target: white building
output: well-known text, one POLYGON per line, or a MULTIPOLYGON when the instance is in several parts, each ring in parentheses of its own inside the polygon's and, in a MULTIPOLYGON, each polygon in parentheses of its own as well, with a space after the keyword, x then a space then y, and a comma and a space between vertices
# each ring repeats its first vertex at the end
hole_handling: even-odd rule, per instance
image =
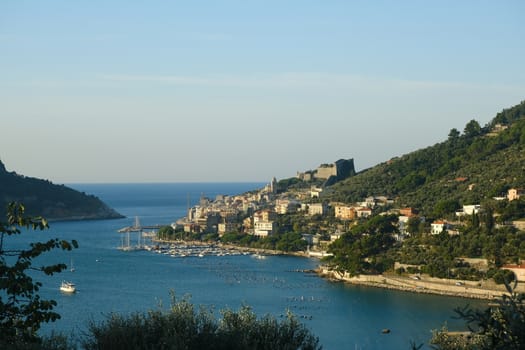
POLYGON ((481 210, 481 205, 477 204, 473 205, 464 205, 462 210, 456 212, 456 216, 461 217, 461 216, 478 214, 481 210))
POLYGON ((285 199, 287 200, 277 200, 276 202, 275 211, 279 214, 284 214, 296 212, 298 207, 301 205, 296 201, 285 199))
POLYGON ((319 198, 321 193, 324 190, 321 188, 319 188, 312 186, 310 190, 310 197, 313 198, 319 198))
POLYGON ((437 235, 441 233, 445 230, 448 230, 452 228, 452 226, 448 223, 445 221, 439 220, 432 223, 431 224, 431 234, 436 235, 437 235))
POLYGON ((325 204, 323 203, 313 203, 308 205, 308 214, 311 216, 319 214, 319 215, 323 215, 326 213, 327 209, 325 204))
POLYGON ((266 237, 272 234, 274 231, 276 227, 276 223, 272 221, 259 221, 255 223, 254 224, 254 235, 257 236, 262 237, 266 237))
POLYGON ((330 242, 333 242, 341 237, 344 233, 340 231, 337 231, 330 234, 330 242))
POLYGON ((366 218, 372 215, 372 209, 368 207, 362 207, 358 209, 357 209, 356 213, 358 218, 366 218))

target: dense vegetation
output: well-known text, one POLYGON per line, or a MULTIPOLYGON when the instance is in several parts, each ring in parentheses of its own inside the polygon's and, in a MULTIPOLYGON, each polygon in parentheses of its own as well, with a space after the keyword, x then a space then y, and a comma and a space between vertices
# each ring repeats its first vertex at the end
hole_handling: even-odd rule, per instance
POLYGON ((494 229, 490 232, 485 229, 468 224, 458 235, 450 235, 446 232, 436 235, 415 235, 405 240, 402 246, 391 252, 394 259, 406 264, 422 266, 417 272, 427 273, 431 276, 442 278, 451 278, 471 280, 479 280, 486 277, 496 277, 496 282, 503 282, 499 267, 504 263, 516 263, 525 258, 525 232, 517 232, 513 227, 504 227, 500 229, 494 229), (464 257, 488 259, 492 268, 487 271, 478 271, 462 261, 464 257))
POLYGON ((524 186, 525 180, 525 100, 517 106, 504 110, 485 126, 481 127, 477 121, 473 120, 466 124, 462 135, 456 128, 451 130, 446 141, 411 153, 378 165, 336 184, 325 191, 325 199, 334 200, 351 203, 367 197, 383 195, 395 198, 400 206, 412 206, 420 209, 427 215, 431 215, 438 201, 452 201, 460 205, 478 203, 484 199, 502 195, 508 188, 524 186))
POLYGON ((330 245, 329 251, 334 256, 326 260, 339 270, 344 270, 352 275, 356 275, 366 273, 380 273, 389 269, 394 265, 394 261, 386 253, 393 247, 395 242, 392 236, 397 230, 396 226, 397 216, 380 216, 378 215, 367 221, 358 224, 354 226, 340 238, 330 245))
POLYGON ((124 317, 120 315, 112 315, 103 323, 90 325, 88 334, 83 342, 83 348, 88 350, 121 349, 195 349, 262 350, 285 349, 293 350, 297 349, 308 350, 320 349, 317 338, 290 313, 280 322, 268 315, 260 318, 246 305, 237 312, 227 309, 221 311, 222 318, 217 320, 212 309, 202 307, 197 310, 186 298, 179 301, 173 299, 171 309, 167 311, 158 310, 151 311, 146 314, 137 313, 124 317))
POLYGON ((474 119, 466 125, 463 134, 453 128, 450 133, 447 141, 409 154, 374 167, 329 188, 324 193, 323 200, 333 200, 351 203, 362 200, 369 196, 387 196, 396 200, 394 205, 374 209, 374 215, 385 214, 395 207, 414 207, 420 210, 420 217, 411 217, 407 224, 410 234, 400 243, 390 238, 395 234, 396 218, 387 215, 380 218, 376 217, 364 222, 353 222, 341 237, 330 246, 329 251, 335 255, 326 261, 335 268, 346 271, 354 275, 362 273, 380 273, 393 270, 394 262, 412 265, 409 272, 401 269, 396 272, 426 273, 433 277, 478 280, 485 278, 494 278, 496 282, 503 283, 507 273, 499 270, 502 264, 519 262, 525 258, 525 232, 519 231, 511 225, 511 221, 525 218, 525 198, 512 201, 494 199, 504 197, 510 188, 524 188, 525 182, 525 101, 500 113, 487 126, 481 127, 474 119), (439 235, 429 235, 430 223, 436 219, 444 219, 456 223, 456 234, 451 235, 446 231, 439 235), (454 214, 457 210, 468 204, 481 204, 482 210, 479 214, 465 216, 461 220, 454 214), (490 268, 481 271, 473 268, 462 260, 468 258, 487 258, 490 268))
POLYGON ((102 202, 101 200, 94 196, 79 192, 63 185, 56 185, 48 181, 19 175, 14 172, 8 172, 5 168, 4 164, 0 160, 0 216, 5 214, 4 209, 8 202, 17 201, 25 204, 27 214, 32 215, 42 215, 50 220, 95 219, 118 218, 122 216, 102 202))

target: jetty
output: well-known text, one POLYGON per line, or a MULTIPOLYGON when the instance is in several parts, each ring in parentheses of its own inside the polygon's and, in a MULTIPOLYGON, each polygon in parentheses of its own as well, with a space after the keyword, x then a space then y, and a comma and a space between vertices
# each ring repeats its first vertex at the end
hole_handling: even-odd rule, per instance
POLYGON ((131 251, 142 250, 147 249, 147 245, 143 242, 147 238, 153 239, 156 235, 156 231, 162 227, 161 225, 151 225, 143 226, 141 225, 138 217, 135 217, 135 221, 133 226, 129 226, 119 229, 118 233, 126 234, 122 236, 120 250, 127 251, 131 251), (131 233, 137 233, 137 244, 132 246, 131 242, 131 233))
POLYGON ((138 217, 135 217, 135 221, 133 225, 122 228, 118 230, 119 233, 138 232, 144 231, 147 230, 156 230, 160 229, 163 225, 149 225, 143 226, 141 225, 138 217))

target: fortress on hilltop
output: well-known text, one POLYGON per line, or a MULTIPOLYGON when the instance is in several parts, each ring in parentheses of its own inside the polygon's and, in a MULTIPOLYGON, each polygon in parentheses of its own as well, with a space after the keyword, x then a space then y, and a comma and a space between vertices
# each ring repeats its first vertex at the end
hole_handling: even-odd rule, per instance
POLYGON ((351 159, 340 159, 333 163, 329 164, 321 164, 317 169, 304 172, 298 172, 296 177, 304 181, 311 181, 317 179, 324 180, 335 179, 336 181, 340 181, 348 177, 355 175, 354 161, 352 157, 351 159))

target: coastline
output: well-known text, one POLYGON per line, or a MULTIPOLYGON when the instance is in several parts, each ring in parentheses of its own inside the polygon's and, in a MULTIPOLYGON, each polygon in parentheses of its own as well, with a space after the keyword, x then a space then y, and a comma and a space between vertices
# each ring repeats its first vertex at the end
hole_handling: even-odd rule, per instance
MULTIPOLYGON (((431 294, 436 295, 456 297, 472 299, 491 300, 499 298, 503 295, 508 293, 504 285, 497 285, 490 281, 483 281, 484 285, 477 281, 462 281, 447 279, 442 279, 425 276, 420 279, 413 279, 408 277, 391 274, 375 275, 367 275, 351 276, 347 273, 339 272, 320 266, 317 272, 319 276, 326 278, 335 282, 340 282, 357 285, 415 293, 431 294)), ((522 283, 517 285, 515 291, 525 293, 525 285, 522 283)))
MULTIPOLYGON (((504 285, 498 285, 491 281, 470 281, 447 279, 434 278, 429 276, 422 276, 417 279, 392 273, 391 274, 350 276, 349 273, 332 270, 325 266, 319 265, 317 269, 311 271, 319 276, 333 282, 392 290, 414 293, 437 295, 471 299, 486 300, 493 300, 499 298, 503 295, 508 293, 504 285)), ((312 253, 303 251, 291 252, 260 248, 249 247, 215 242, 211 244, 227 250, 235 250, 252 254, 269 255, 285 255, 298 257, 319 259, 323 254, 317 252, 312 253)), ((158 243, 169 243, 173 244, 182 243, 196 245, 211 245, 210 242, 194 241, 176 241, 153 239, 158 243)), ((525 284, 519 283, 514 291, 521 293, 525 293, 525 284)))

